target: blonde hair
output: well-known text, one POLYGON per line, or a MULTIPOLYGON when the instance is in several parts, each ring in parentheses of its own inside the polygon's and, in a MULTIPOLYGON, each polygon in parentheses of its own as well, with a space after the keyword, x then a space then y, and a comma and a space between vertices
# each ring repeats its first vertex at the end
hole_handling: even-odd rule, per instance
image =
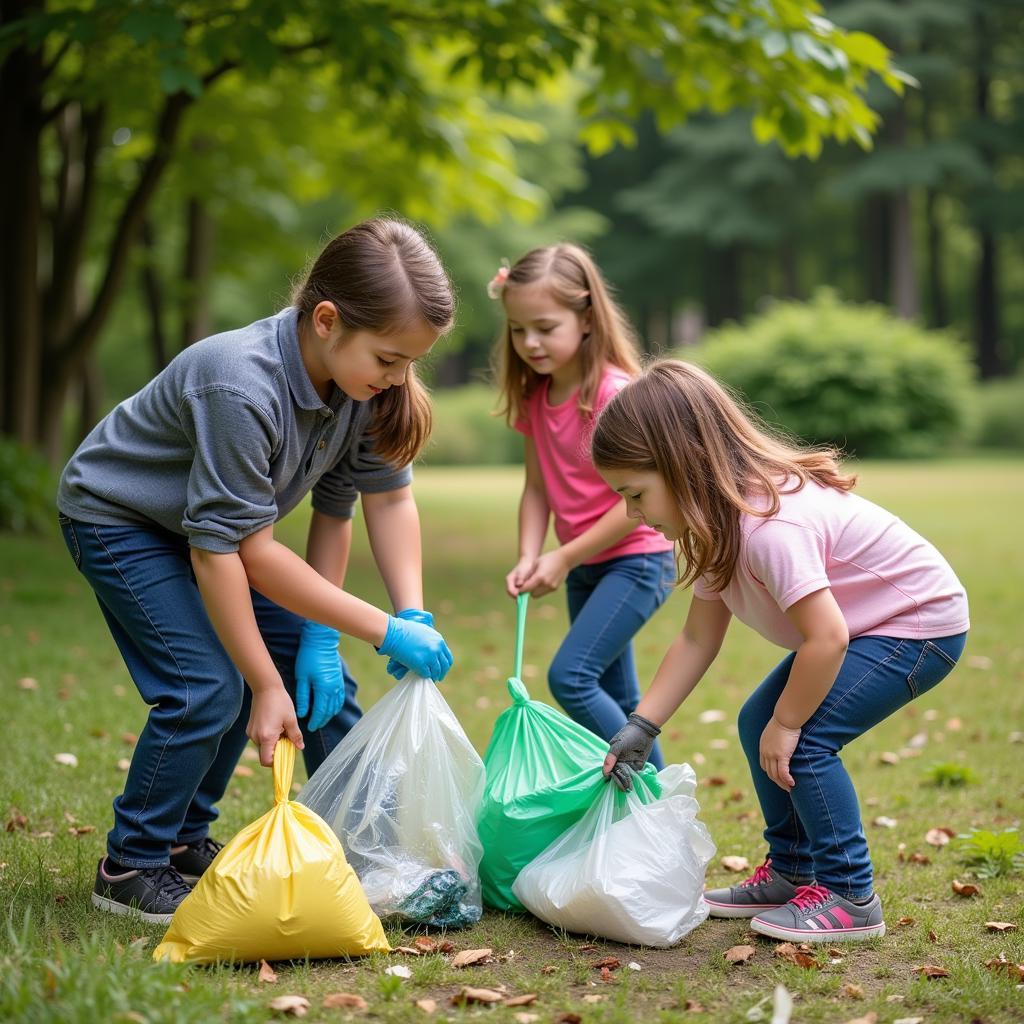
MULTIPOLYGON (((421 318, 441 335, 451 328, 455 314, 454 289, 437 253, 415 228, 397 219, 378 217, 361 222, 332 239, 319 255, 305 280, 296 288, 292 301, 302 316, 309 316, 322 300, 333 303, 345 330, 364 330, 384 335, 397 332, 421 318)), ((403 386, 388 388, 382 395, 372 399, 374 413, 370 428, 378 456, 399 466, 411 463, 428 439, 433 421, 428 393, 410 365, 403 386)))
MULTIPOLYGON (((577 244, 562 243, 532 250, 520 258, 510 269, 502 284, 501 294, 513 287, 544 281, 557 303, 581 316, 590 311, 590 327, 580 344, 582 378, 577 404, 583 414, 592 414, 603 372, 611 364, 634 376, 640 371, 636 336, 627 318, 613 298, 599 270, 588 252, 577 244)), ((506 323, 495 348, 494 371, 501 397, 499 411, 511 425, 518 419, 525 402, 546 379, 521 359, 514 350, 510 326, 506 323)))
POLYGON ((779 494, 799 491, 809 480, 846 492, 855 486, 857 477, 839 471, 840 451, 830 447, 805 447, 762 423, 708 373, 689 363, 666 359, 655 362, 617 394, 599 414, 591 440, 592 460, 598 468, 658 472, 678 505, 684 527, 677 544, 678 582, 685 586, 704 575, 715 592, 724 588, 732 577, 741 545, 740 513, 769 518, 780 510, 779 494), (767 508, 753 507, 751 497, 767 498, 767 508))

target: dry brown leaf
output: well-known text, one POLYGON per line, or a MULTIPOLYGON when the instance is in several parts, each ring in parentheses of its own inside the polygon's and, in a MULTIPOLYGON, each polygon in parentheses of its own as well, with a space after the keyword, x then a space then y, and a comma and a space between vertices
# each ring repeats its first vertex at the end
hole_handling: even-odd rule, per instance
POLYGON ((898 824, 898 820, 888 816, 882 815, 874 818, 872 823, 876 826, 887 828, 895 828, 898 824))
POLYGON ((323 1008, 347 1008, 361 1011, 368 1009, 369 1004, 364 998, 356 994, 341 992, 328 994, 324 999, 323 1004, 323 1008))
POLYGON ((54 755, 54 761, 59 764, 73 768, 78 766, 78 759, 75 754, 67 752, 61 752, 54 755))
POLYGON ((683 1009, 688 1012, 699 1013, 706 1012, 705 1008, 699 1001, 691 999, 687 999, 684 1004, 683 1009))
POLYGON ((549 975, 553 974, 557 971, 557 967, 553 965, 547 965, 542 968, 542 974, 549 975))
POLYGON ((725 777, 719 776, 710 776, 703 779, 703 784, 709 787, 719 787, 727 785, 728 781, 725 777))
POLYGON ((949 972, 944 968, 937 965, 925 964, 913 968, 913 970, 929 980, 938 978, 949 977, 949 972))
POLYGON ((136 734, 129 732, 123 732, 120 738, 123 743, 130 746, 134 746, 137 744, 138 738, 136 734))
POLYGON ((17 830, 26 830, 28 827, 28 817, 15 807, 11 806, 8 819, 5 825, 6 832, 13 832, 17 830))
POLYGON ((35 678, 29 677, 24 677, 19 679, 17 684, 20 689, 28 691, 35 690, 38 688, 38 682, 35 678))
POLYGON ((927 865, 931 863, 930 859, 927 855, 917 852, 911 854, 909 859, 911 863, 922 865, 927 865))
POLYGON ((507 1007, 516 1007, 529 1005, 537 1001, 538 996, 535 992, 512 997, 506 999, 504 1005, 507 1007))
POLYGON ((580 952, 593 952, 597 951, 599 947, 594 944, 586 944, 580 946, 579 949, 580 952))
POLYGON ((564 1012, 555 1018, 555 1024, 581 1024, 582 1019, 580 1015, 572 1012, 564 1012))
POLYGON ((914 1017, 897 1018, 892 1024, 923 1024, 925 1017, 916 1016, 914 1017))
POLYGON ((749 861, 746 857, 729 855, 721 858, 720 863, 727 870, 735 872, 742 872, 747 870, 751 867, 749 861))
POLYGON ((915 923, 915 919, 913 917, 905 916, 899 919, 896 926, 904 927, 913 925, 915 923))
POLYGON ((998 957, 992 958, 984 962, 985 967, 992 972, 1005 973, 1009 979, 1018 983, 1024 981, 1024 964, 1018 964, 1008 960, 1004 953, 1000 953, 998 957))
POLYGON ((451 997, 451 1005, 466 1005, 474 1003, 485 1004, 491 1004, 503 1001, 503 994, 492 989, 463 986, 459 992, 451 997))
POLYGON ((259 967, 258 980, 262 983, 272 984, 278 982, 278 976, 264 958, 259 961, 259 967))
POLYGON ((784 959, 800 967, 807 969, 821 969, 821 964, 811 955, 798 949, 793 943, 781 943, 775 947, 774 955, 784 959))
POLYGON ((78 837, 96 832, 96 827, 92 825, 81 825, 68 828, 68 834, 78 837))
POLYGON ((246 765, 238 764, 233 768, 233 774, 238 777, 248 778, 254 776, 254 772, 252 768, 246 765))
POLYGON ((534 1024, 541 1019, 538 1014, 527 1012, 519 1012, 512 1015, 513 1017, 519 1024, 534 1024))
POLYGON ((582 1000, 587 1003, 593 1004, 601 1002, 607 999, 607 996, 599 994, 586 994, 582 996, 582 1000))
POLYGON ((997 932, 1010 932, 1018 930, 1018 926, 1014 923, 998 921, 986 921, 985 928, 990 931, 997 932))
POLYGON ((848 998, 858 1000, 862 1000, 864 997, 864 990, 861 985, 852 983, 845 983, 841 992, 848 998))
POLYGON ((928 937, 931 942, 936 944, 938 941, 938 935, 933 929, 929 929, 928 933, 928 937))
POLYGON ((602 983, 610 983, 612 979, 611 973, 608 967, 601 967, 600 970, 600 979, 602 983))
POLYGON ((972 883, 962 883, 955 878, 952 882, 952 890, 955 894, 967 898, 982 894, 980 887, 972 883))
POLYGON ((885 751, 879 755, 879 762, 888 765, 894 765, 899 763, 900 759, 899 755, 897 753, 890 751, 885 751))
POLYGON ((415 1000, 415 1006, 425 1013, 430 1014, 434 1013, 437 1009, 437 1003, 434 999, 427 998, 415 1000))
POLYGON ((433 939, 427 936, 417 936, 413 941, 413 945, 419 952, 427 954, 437 952, 438 945, 433 939))
POLYGON ((393 953, 397 953, 419 957, 419 956, 423 955, 421 949, 405 946, 401 946, 397 947, 393 947, 391 951, 393 953))
POLYGON ((488 961, 492 954, 492 948, 463 950, 457 953, 452 960, 450 965, 454 968, 464 968, 471 965, 483 963, 488 961))
POLYGON ((270 1000, 269 1007, 274 1010, 285 1014, 297 1017, 304 1017, 308 1011, 310 1004, 309 1000, 299 995, 283 995, 270 1000))
POLYGON ((743 944, 736 945, 725 951, 724 956, 727 962, 734 963, 744 963, 753 957, 755 950, 753 946, 743 944))
POLYGON ((606 968, 610 970, 614 970, 621 967, 621 962, 617 957, 609 956, 589 964, 591 968, 596 969, 606 968))
POLYGON ((866 1014, 857 1018, 853 1018, 845 1022, 845 1024, 877 1024, 878 1017, 874 1011, 871 1011, 866 1014))

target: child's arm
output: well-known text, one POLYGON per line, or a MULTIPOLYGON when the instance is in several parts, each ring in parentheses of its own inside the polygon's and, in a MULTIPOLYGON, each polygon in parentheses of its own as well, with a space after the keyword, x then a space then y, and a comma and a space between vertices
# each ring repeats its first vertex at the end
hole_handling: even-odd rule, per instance
POLYGON ((525 589, 524 585, 532 573, 544 544, 550 520, 550 509, 533 438, 526 436, 524 448, 525 482, 519 508, 519 559, 516 566, 506 577, 506 587, 510 596, 515 597, 525 589))
POLYGON ((530 575, 521 588, 529 591, 536 597, 542 597, 554 591, 563 583, 570 570, 621 540, 636 528, 637 523, 626 516, 625 501, 620 501, 607 512, 592 526, 573 540, 539 557, 530 575))
POLYGON ((659 730, 694 689, 717 656, 731 620, 731 613, 722 600, 704 600, 693 596, 684 627, 667 651, 648 690, 633 713, 641 718, 641 723, 629 722, 610 742, 614 751, 618 747, 620 754, 610 752, 604 761, 604 774, 608 776, 620 757, 636 770, 642 769, 659 730), (635 745, 628 737, 621 737, 628 729, 644 734, 634 737, 642 748, 641 757, 625 759, 624 752, 635 745))
POLYGON ((849 635, 845 619, 830 589, 823 588, 797 601, 785 613, 800 632, 803 641, 798 649, 786 684, 760 740, 760 762, 762 768, 776 784, 788 792, 795 784, 789 770, 789 762, 798 742, 801 728, 821 704, 834 683, 847 651, 849 635))
POLYGON ((394 490, 374 493, 364 492, 361 497, 369 540, 375 560, 395 611, 423 608, 421 531, 419 513, 410 485, 394 490))

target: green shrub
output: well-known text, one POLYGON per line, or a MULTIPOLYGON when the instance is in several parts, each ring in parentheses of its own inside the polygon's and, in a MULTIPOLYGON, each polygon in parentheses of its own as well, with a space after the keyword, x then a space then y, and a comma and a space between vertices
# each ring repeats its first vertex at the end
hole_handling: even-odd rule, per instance
POLYGON ((0 438, 0 531, 22 532, 43 530, 56 516, 56 508, 54 503, 55 485, 50 467, 40 456, 9 438, 0 438))
POLYGON ((979 447, 1024 451, 1024 373, 1013 378, 986 382, 978 386, 975 395, 975 406, 973 418, 975 422, 974 441, 979 447))
POLYGON ((895 317, 880 306, 843 304, 828 290, 819 292, 810 303, 782 302, 742 326, 730 326, 714 331, 694 354, 684 352, 742 395, 768 421, 809 442, 834 444, 859 457, 920 457, 945 453, 964 436, 973 373, 966 349, 947 333, 930 331, 895 317))
POLYGON ((498 401, 497 390, 482 384, 472 384, 458 388, 435 391, 432 396, 434 412, 432 437, 423 453, 422 461, 429 465, 511 464, 522 462, 522 436, 508 427, 503 417, 491 415, 498 401))

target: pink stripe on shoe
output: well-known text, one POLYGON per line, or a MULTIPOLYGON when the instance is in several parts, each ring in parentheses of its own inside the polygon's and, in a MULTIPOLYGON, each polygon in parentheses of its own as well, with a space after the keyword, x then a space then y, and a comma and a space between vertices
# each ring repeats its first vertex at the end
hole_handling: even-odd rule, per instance
POLYGON ((837 921, 838 920, 843 928, 849 928, 853 926, 853 919, 845 910, 838 906, 834 906, 829 909, 829 911, 837 921))

